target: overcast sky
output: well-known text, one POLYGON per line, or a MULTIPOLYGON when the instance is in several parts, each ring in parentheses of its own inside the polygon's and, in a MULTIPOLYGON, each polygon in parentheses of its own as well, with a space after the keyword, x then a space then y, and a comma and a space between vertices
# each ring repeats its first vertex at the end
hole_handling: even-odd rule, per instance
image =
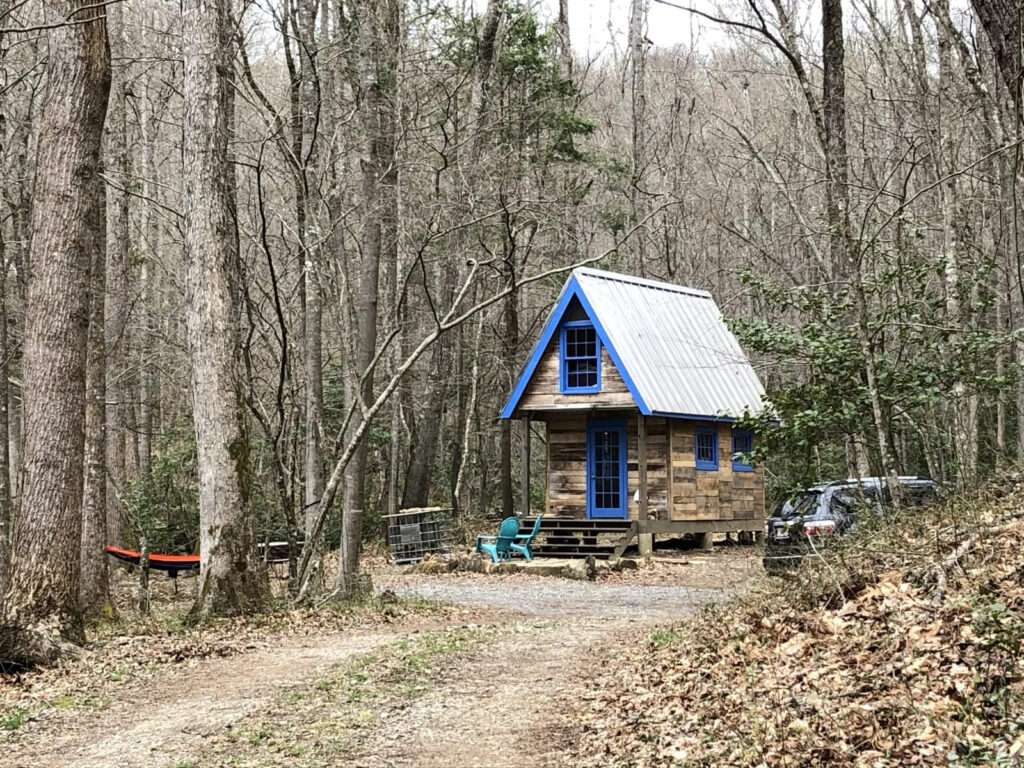
MULTIPOLYGON (((570 26, 573 47, 577 56, 593 57, 609 52, 613 43, 621 50, 625 47, 630 4, 630 0, 569 0, 570 26)), ((702 19, 688 12, 649 0, 648 37, 655 46, 666 47, 683 44, 707 49, 726 40, 729 34, 719 25, 702 19)), ((820 3, 815 0, 802 0, 797 7, 798 24, 806 25, 805 30, 813 40, 817 36, 817 25, 820 20, 820 3)), ((708 13, 721 13, 721 7, 732 7, 732 0, 673 0, 681 5, 687 5, 708 13)), ((955 22, 969 24, 969 0, 951 0, 950 5, 955 22)), ((857 3, 844 3, 844 20, 847 27, 851 25, 861 26, 857 3)), ((539 0, 545 14, 550 19, 557 18, 558 0, 539 0)), ((894 0, 883 0, 877 6, 882 13, 895 10, 894 0)), ((486 6, 486 0, 473 0, 482 9, 486 6)), ((920 9, 923 3, 919 0, 916 4, 920 9)))
MULTIPOLYGON (((594 57, 610 52, 613 45, 617 45, 620 51, 625 47, 629 14, 630 0, 569 0, 570 26, 573 47, 578 56, 594 57)), ((700 41, 707 43, 711 39, 722 39, 722 32, 713 24, 702 20, 684 11, 651 1, 648 19, 648 37, 655 46, 666 47, 700 41)), ((540 0, 548 19, 557 18, 558 0, 540 0)), ((713 5, 707 0, 681 0, 680 4, 690 4, 702 10, 713 11, 713 5)))

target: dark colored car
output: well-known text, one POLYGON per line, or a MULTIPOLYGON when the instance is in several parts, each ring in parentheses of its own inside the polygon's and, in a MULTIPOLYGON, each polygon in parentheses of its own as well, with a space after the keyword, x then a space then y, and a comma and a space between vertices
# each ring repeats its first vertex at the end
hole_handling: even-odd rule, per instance
MULTIPOLYGON (((831 538, 845 533, 855 526, 858 515, 867 509, 883 515, 891 505, 891 496, 886 478, 869 477, 832 482, 812 487, 797 493, 779 505, 774 515, 766 521, 764 566, 770 573, 798 565, 805 555, 826 546, 831 538)), ((936 500, 938 489, 936 483, 930 479, 913 476, 900 476, 899 480, 903 505, 918 506, 936 500)))

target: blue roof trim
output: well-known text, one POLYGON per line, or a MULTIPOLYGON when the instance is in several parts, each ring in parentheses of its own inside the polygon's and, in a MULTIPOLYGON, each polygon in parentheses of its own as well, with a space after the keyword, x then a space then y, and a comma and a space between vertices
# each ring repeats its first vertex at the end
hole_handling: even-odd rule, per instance
POLYGON ((592 306, 586 297, 574 273, 567 283, 558 303, 552 312, 513 390, 501 412, 500 418, 505 419, 511 418, 539 362, 550 342, 573 298, 578 299, 596 330, 640 410, 645 415, 653 415, 643 399, 610 340, 592 306))

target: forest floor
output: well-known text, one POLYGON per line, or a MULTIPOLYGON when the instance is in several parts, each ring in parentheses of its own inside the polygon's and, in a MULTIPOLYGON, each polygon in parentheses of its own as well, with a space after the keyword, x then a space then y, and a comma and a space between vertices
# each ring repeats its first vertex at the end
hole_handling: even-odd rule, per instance
POLYGON ((737 548, 713 553, 677 553, 646 568, 609 575, 596 583, 523 575, 417 575, 385 566, 375 570, 375 585, 389 595, 402 595, 370 609, 339 615, 291 615, 277 624, 226 627, 207 639, 171 632, 155 641, 157 661, 147 635, 116 636, 59 670, 7 682, 0 690, 0 766, 195 768, 265 766, 446 766, 570 765, 562 758, 577 736, 561 715, 574 705, 595 673, 594 654, 733 594, 757 569, 753 549, 737 548))

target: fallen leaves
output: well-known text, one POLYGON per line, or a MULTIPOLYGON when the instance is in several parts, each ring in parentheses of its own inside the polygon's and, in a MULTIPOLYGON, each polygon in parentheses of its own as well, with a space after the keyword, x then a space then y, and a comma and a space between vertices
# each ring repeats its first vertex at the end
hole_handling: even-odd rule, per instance
POLYGON ((858 766, 880 768, 901 766, 1018 764, 1024 747, 1024 652, 1024 522, 1005 523, 1007 509, 1020 509, 1024 495, 1019 487, 1009 499, 1002 498, 965 517, 962 503, 906 522, 891 522, 867 532, 823 563, 786 580, 764 580, 752 592, 639 643, 609 650, 595 667, 603 669, 571 718, 583 722, 580 742, 571 764, 583 766, 858 766), (977 544, 958 557, 957 568, 946 571, 941 588, 926 578, 969 535, 978 537, 977 544))

